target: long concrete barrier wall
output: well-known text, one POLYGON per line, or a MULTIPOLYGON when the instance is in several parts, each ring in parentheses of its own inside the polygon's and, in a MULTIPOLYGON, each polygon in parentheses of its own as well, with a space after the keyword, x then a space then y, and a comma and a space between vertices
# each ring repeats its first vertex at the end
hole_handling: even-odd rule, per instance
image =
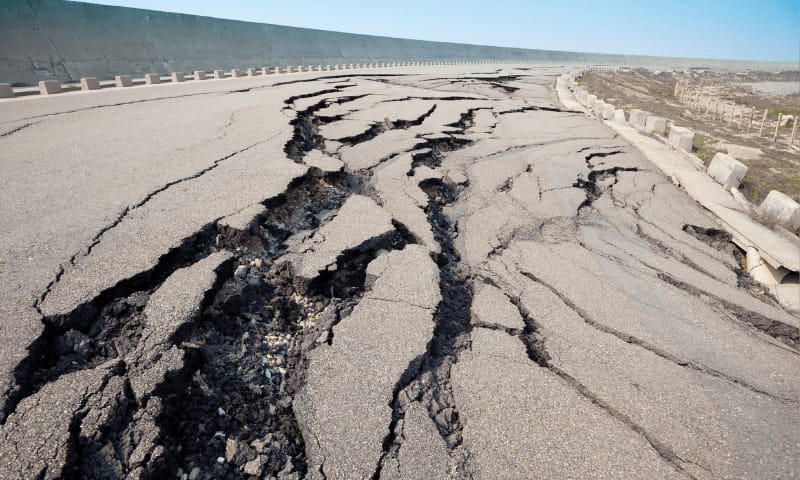
POLYGON ((597 54, 495 47, 401 39, 335 32, 220 19, 190 15, 54 0, 0 0, 0 83, 9 83, 19 86, 34 84, 40 80, 55 79, 64 82, 76 81, 83 77, 111 78, 120 74, 138 76, 153 72, 165 75, 169 72, 275 66, 398 61, 469 61, 492 60, 525 61, 552 61, 568 63, 610 63, 621 65, 660 66, 671 68, 707 67, 717 69, 756 69, 773 71, 798 68, 792 64, 740 62, 597 54))

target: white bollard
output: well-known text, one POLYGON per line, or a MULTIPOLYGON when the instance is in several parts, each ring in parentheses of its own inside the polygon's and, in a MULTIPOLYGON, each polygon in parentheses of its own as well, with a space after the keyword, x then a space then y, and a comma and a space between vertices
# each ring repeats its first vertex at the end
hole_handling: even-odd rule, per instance
POLYGON ((100 84, 96 77, 84 77, 80 79, 81 89, 85 91, 96 90, 100 89, 100 84))
POLYGON ((790 197, 776 190, 772 190, 762 202, 757 209, 760 214, 790 228, 796 228, 800 226, 800 205, 790 197))
POLYGON ((666 130, 667 123, 665 118, 651 115, 647 117, 644 131, 647 133, 656 133, 662 136, 666 130))
POLYGON ((39 89, 41 95, 47 95, 60 93, 62 91, 62 87, 60 82, 56 80, 43 80, 39 82, 39 89))
POLYGON ((733 187, 738 188, 747 171, 747 167, 730 155, 718 152, 714 156, 707 169, 708 175, 723 186, 727 190, 733 187))
POLYGON ((684 127, 673 126, 670 130, 668 141, 669 144, 675 148, 683 150, 691 153, 695 135, 694 131, 684 127))
POLYGON ((14 93, 13 89, 9 83, 0 83, 0 98, 10 98, 14 97, 14 93))
POLYGON ((130 76, 126 75, 119 75, 115 77, 115 85, 119 88, 128 87, 132 86, 132 80, 130 76))
POLYGON ((630 110, 629 123, 639 130, 644 131, 646 126, 646 120, 648 116, 648 113, 641 110, 635 109, 630 110))

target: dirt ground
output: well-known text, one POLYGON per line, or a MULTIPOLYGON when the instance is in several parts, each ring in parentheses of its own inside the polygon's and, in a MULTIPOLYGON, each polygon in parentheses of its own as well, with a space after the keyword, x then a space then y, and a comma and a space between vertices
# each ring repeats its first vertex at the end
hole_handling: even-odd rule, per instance
MULTIPOLYGON (((693 152, 707 164, 717 152, 729 153, 749 167, 740 190, 754 203, 759 204, 771 190, 779 190, 800 202, 800 151, 790 148, 788 144, 794 120, 787 121, 779 128, 779 142, 772 143, 778 114, 797 116, 800 112, 800 74, 793 72, 783 73, 777 78, 784 81, 757 82, 758 78, 744 77, 739 81, 728 74, 724 76, 709 72, 696 72, 686 73, 634 71, 630 72, 588 72, 576 80, 594 94, 606 101, 626 110, 639 109, 662 116, 678 125, 689 127, 697 132, 693 152), (732 102, 746 109, 740 130, 738 112, 729 126, 727 118, 722 121, 703 111, 691 110, 674 97, 675 84, 681 79, 688 79, 691 89, 702 89, 704 95, 709 95, 723 102, 732 102), (768 112, 768 119, 763 134, 759 136, 760 123, 765 108, 768 112), (752 127, 748 133, 749 108, 756 108, 752 127)), ((800 133, 794 144, 800 146, 800 133)))

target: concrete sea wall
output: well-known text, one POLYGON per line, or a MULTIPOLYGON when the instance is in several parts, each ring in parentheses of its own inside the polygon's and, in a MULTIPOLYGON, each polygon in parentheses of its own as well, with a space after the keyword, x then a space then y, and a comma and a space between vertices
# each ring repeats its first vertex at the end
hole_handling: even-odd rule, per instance
MULTIPOLYGON (((598 63, 686 68, 692 66, 704 66, 712 68, 760 68, 756 66, 737 67, 737 62, 617 55, 609 55, 483 46, 390 38, 220 19, 190 15, 54 0, 0 0, 0 82, 26 86, 48 78, 70 83, 88 75, 107 80, 121 74, 141 76, 149 72, 164 74, 169 72, 275 66, 373 62, 454 60, 463 61, 498 60, 523 61, 550 61, 587 64, 598 63)), ((783 65, 763 62, 762 69, 782 69, 783 65)))

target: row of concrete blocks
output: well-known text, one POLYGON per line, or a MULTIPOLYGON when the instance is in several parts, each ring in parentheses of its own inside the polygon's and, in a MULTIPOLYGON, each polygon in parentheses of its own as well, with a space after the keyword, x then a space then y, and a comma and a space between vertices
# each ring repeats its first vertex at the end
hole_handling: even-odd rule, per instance
MULTIPOLYGON (((582 87, 578 87, 574 80, 570 78, 566 82, 574 89, 576 96, 583 104, 597 112, 605 119, 629 124, 642 132, 663 135, 669 126, 667 143, 675 148, 691 153, 696 133, 688 128, 673 125, 664 118, 636 109, 631 109, 626 123, 624 111, 600 100, 594 95, 589 95, 582 87)), ((773 189, 756 209, 756 213, 777 223, 793 229, 800 227, 800 204, 785 194, 773 189)), ((714 155, 705 172, 726 190, 730 191, 739 188, 748 170, 747 166, 729 154, 719 152, 714 155)))
MULTIPOLYGON (((282 70, 279 66, 272 69, 264 67, 260 69, 248 68, 246 72, 239 69, 233 69, 228 72, 221 70, 214 70, 211 74, 214 79, 249 77, 264 75, 299 72, 330 71, 364 68, 379 68, 405 66, 456 65, 466 64, 471 62, 390 62, 384 63, 345 64, 309 66, 286 67, 282 70)), ((63 90, 61 82, 54 80, 43 80, 39 82, 40 95, 60 94, 63 90)), ((102 87, 96 77, 85 77, 80 79, 81 91, 97 90, 102 87)), ((115 79, 115 87, 129 87, 133 85, 133 79, 127 75, 117 75, 115 79)), ((9 98, 15 96, 10 84, 0 82, 0 98, 9 98)), ((155 73, 145 74, 145 84, 150 85, 162 83, 160 75, 155 73)), ((185 82, 186 78, 183 72, 172 72, 170 76, 171 83, 185 82)), ((206 80, 207 72, 198 70, 193 73, 193 80, 206 80)))
MULTIPOLYGON (((642 110, 632 109, 627 122, 642 132, 663 135, 669 126, 669 134, 666 142, 673 147, 688 153, 692 152, 696 132, 688 128, 676 126, 662 117, 650 115, 642 110)), ((727 191, 733 188, 738 189, 747 171, 747 167, 742 163, 729 154, 717 152, 706 169, 706 173, 727 191)))
MULTIPOLYGON (((676 126, 663 117, 652 115, 645 111, 638 109, 631 109, 626 120, 625 111, 617 108, 588 93, 585 88, 578 86, 574 79, 569 78, 566 83, 573 89, 576 99, 588 108, 594 111, 604 119, 628 124, 642 132, 662 136, 669 130, 669 134, 666 141, 669 145, 676 149, 691 153, 694 142, 695 132, 688 128, 676 126)), ((717 153, 713 158, 706 171, 709 176, 719 183, 727 190, 738 188, 747 171, 746 166, 728 154, 717 153)))
MULTIPOLYGON (((770 225, 776 224, 791 230, 800 229, 800 204, 785 194, 776 190, 771 190, 758 207, 753 208, 741 194, 738 189, 747 171, 747 167, 731 155, 719 152, 714 156, 706 169, 706 174, 729 192, 750 211, 756 214, 760 219, 770 225)), ((662 117, 650 115, 640 110, 631 110, 627 122, 623 112, 589 94, 571 78, 564 78, 580 102, 601 114, 603 118, 629 124, 642 131, 662 134, 669 127, 668 143, 675 148, 691 152, 695 134, 690 129, 675 126, 662 117)), ((798 301, 796 285, 782 285, 783 280, 788 277, 789 271, 785 267, 775 268, 763 260, 758 248, 748 247, 746 256, 749 275, 754 279, 770 287, 771 291, 780 298, 791 298, 790 308, 798 309, 798 301), (790 290, 788 294, 777 294, 781 290, 790 290)))

